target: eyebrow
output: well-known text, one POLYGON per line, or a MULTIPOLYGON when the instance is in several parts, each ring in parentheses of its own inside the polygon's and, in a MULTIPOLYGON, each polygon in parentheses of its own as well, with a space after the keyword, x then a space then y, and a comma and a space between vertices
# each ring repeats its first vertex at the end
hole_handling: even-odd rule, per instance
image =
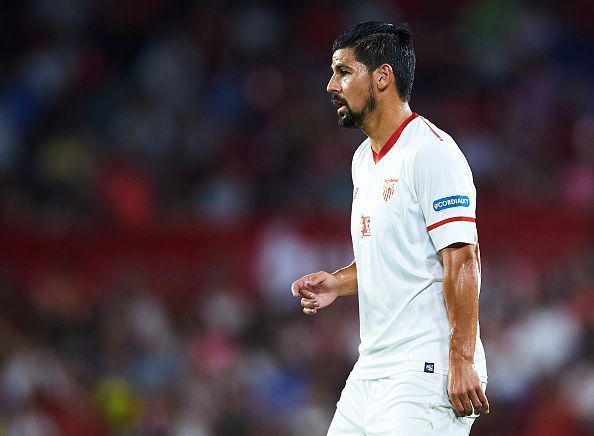
POLYGON ((352 68, 345 64, 341 63, 336 63, 335 65, 331 65, 330 67, 332 70, 341 68, 344 69, 352 70, 352 68))

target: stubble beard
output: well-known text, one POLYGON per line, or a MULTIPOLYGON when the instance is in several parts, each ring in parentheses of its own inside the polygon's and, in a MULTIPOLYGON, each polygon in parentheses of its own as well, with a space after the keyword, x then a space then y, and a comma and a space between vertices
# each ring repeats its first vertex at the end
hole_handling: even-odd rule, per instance
POLYGON ((369 93, 362 110, 358 112, 354 112, 351 108, 346 101, 342 101, 345 105, 347 109, 346 113, 343 115, 338 115, 338 122, 340 126, 346 128, 357 129, 362 127, 364 122, 367 115, 375 110, 377 103, 376 99, 371 89, 369 89, 369 93))

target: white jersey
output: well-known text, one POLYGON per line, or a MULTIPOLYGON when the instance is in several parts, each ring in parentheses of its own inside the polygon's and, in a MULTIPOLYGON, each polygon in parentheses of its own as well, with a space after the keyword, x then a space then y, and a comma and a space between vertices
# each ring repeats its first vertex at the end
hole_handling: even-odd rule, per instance
MULTIPOLYGON (((354 153, 352 168, 354 189, 351 222, 351 231, 357 271, 361 343, 359 347, 360 356, 351 374, 353 378, 366 379, 381 378, 412 370, 448 374, 450 328, 443 292, 443 266, 438 252, 454 242, 475 244, 478 255, 478 241, 475 221, 476 193, 468 163, 453 139, 424 118, 414 113, 397 130, 378 154, 373 151, 369 139, 365 140, 354 153)), ((487 379, 485 357, 477 326, 475 366, 482 381, 487 379)))

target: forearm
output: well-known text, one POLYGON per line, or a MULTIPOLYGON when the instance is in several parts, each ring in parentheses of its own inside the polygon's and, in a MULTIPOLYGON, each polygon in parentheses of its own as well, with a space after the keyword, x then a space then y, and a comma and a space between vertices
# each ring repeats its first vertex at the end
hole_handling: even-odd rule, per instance
POLYGON ((454 254, 448 263, 444 262, 444 296, 451 328, 449 354, 450 363, 463 362, 474 363, 478 318, 478 271, 474 254, 460 253, 454 254))
POLYGON ((358 290, 357 279, 357 270, 355 260, 351 264, 334 272, 333 275, 337 278, 338 282, 338 296, 344 296, 349 295, 356 294, 358 290))
POLYGON ((449 347, 449 366, 447 390, 448 396, 457 416, 468 416, 474 413, 489 413, 489 405, 476 370, 473 365, 478 323, 478 266, 475 255, 475 245, 458 243, 445 248, 441 251, 444 269, 444 296, 451 329, 449 347))

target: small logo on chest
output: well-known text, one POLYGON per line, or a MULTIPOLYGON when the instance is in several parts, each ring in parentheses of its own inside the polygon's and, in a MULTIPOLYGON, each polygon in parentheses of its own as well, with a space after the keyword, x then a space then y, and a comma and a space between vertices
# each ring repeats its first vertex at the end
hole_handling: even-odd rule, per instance
POLYGON ((396 185, 399 181, 399 179, 385 179, 383 187, 383 190, 382 195, 383 199, 386 203, 392 198, 395 193, 396 189, 396 185))
POLYGON ((370 236, 371 236, 370 225, 370 216, 361 216, 361 237, 370 236))

